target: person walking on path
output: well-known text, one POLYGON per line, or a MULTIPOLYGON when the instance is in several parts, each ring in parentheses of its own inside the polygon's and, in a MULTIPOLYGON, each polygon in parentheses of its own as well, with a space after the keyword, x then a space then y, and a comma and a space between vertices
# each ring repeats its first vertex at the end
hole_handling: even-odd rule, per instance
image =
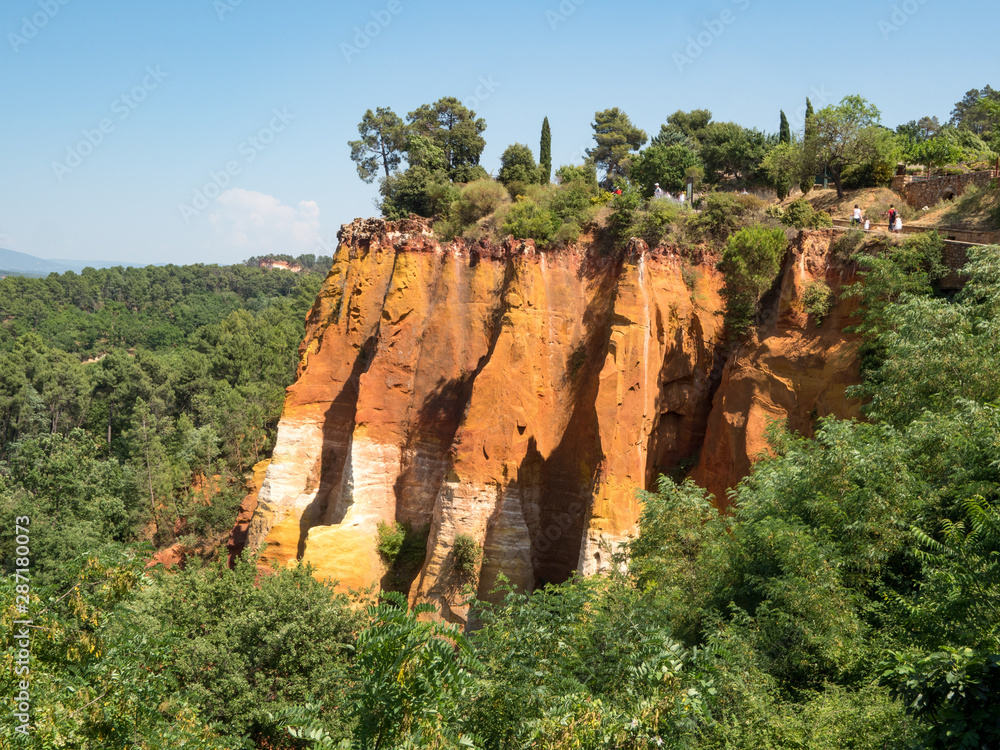
POLYGON ((888 229, 891 233, 895 229, 895 225, 897 216, 897 212, 893 205, 891 204, 887 213, 888 217, 888 229))
POLYGON ((853 226, 857 226, 861 224, 861 210, 857 204, 855 204, 852 214, 851 225, 853 226))

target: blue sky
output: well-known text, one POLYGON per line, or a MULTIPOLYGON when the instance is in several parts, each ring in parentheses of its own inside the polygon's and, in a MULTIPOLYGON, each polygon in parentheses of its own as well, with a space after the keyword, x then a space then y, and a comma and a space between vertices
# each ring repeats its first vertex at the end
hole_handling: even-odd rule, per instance
POLYGON ((401 115, 443 96, 457 96, 488 122, 482 166, 495 173, 502 150, 515 141, 537 148, 542 117, 551 120, 554 164, 578 163, 591 141, 594 111, 618 106, 651 135, 677 109, 709 108, 714 118, 775 132, 781 108, 795 124, 807 95, 818 108, 855 92, 877 105, 889 127, 928 114, 945 120, 968 89, 1000 84, 993 33, 1000 25, 1000 3, 929 0, 821 3, 814 0, 720 0, 665 3, 634 0, 515 0, 504 3, 373 0, 345 4, 307 0, 100 0, 7 0, 0 9, 0 89, 5 103, 0 144, 0 247, 45 257, 147 263, 235 262, 267 252, 331 254, 337 227, 355 217, 375 215, 376 186, 360 182, 347 146, 365 109, 388 105, 401 115))

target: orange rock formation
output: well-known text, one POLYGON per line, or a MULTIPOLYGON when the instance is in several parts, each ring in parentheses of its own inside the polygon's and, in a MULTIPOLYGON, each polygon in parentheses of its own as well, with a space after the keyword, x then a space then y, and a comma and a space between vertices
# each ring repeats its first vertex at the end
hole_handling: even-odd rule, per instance
POLYGON ((803 283, 815 276, 836 277, 825 265, 825 238, 801 239, 786 270, 778 315, 763 341, 726 362, 719 274, 710 265, 692 266, 669 250, 633 240, 620 259, 605 258, 591 246, 539 253, 531 242, 507 241, 501 247, 439 242, 424 220, 358 220, 342 228, 334 263, 308 319, 298 378, 288 391, 276 445, 246 537, 251 549, 266 543, 263 563, 306 560, 345 589, 389 583, 376 547, 377 523, 399 521, 429 532, 425 562, 407 587, 411 599, 434 602, 448 619, 463 621, 463 579, 454 569, 453 543, 459 533, 473 536, 485 552, 476 580, 480 596, 487 596, 501 573, 525 589, 604 569, 615 546, 635 531, 639 510, 635 491, 650 486, 657 473, 700 455, 696 475, 717 493, 739 480, 759 448, 765 416, 788 416, 794 429, 808 426, 812 413, 845 413, 842 384, 856 379, 852 345, 841 337, 839 309, 818 329, 796 310, 803 283))

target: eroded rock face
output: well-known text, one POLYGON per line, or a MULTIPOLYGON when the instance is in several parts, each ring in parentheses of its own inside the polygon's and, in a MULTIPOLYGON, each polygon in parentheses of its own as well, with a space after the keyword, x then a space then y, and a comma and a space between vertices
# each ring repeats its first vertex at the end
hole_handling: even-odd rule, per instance
POLYGON ((814 408, 836 412, 838 386, 822 385, 825 377, 849 381, 854 349, 841 342, 836 311, 818 333, 794 313, 804 279, 823 273, 824 252, 803 245, 799 266, 786 272, 789 294, 772 336, 726 365, 719 291, 722 281, 711 263, 692 267, 669 250, 633 241, 621 259, 604 258, 591 246, 539 253, 530 241, 493 246, 439 243, 423 220, 358 220, 342 229, 332 268, 309 316, 297 382, 289 388, 276 446, 246 537, 251 549, 266 543, 263 564, 303 559, 347 590, 390 583, 376 549, 376 524, 397 521, 428 531, 426 559, 413 580, 403 583, 413 601, 431 601, 450 619, 463 622, 463 578, 455 571, 454 542, 458 533, 472 536, 485 552, 475 581, 486 598, 501 573, 525 589, 604 569, 615 546, 634 532, 639 513, 635 490, 649 487, 657 474, 700 455, 699 475, 710 488, 735 483, 759 445, 761 415, 784 412, 798 420, 814 408), (720 379, 729 390, 713 396, 720 379), (794 373, 802 365, 809 374, 804 380, 794 373))
POLYGON ((856 281, 853 272, 832 261, 828 252, 831 236, 826 232, 802 233, 792 247, 784 265, 780 296, 768 311, 756 339, 737 348, 728 358, 710 417, 704 447, 691 478, 714 494, 719 505, 727 505, 726 491, 749 473, 754 457, 768 453, 766 431, 771 421, 785 422, 790 430, 810 438, 818 418, 831 415, 841 418, 858 418, 861 404, 845 396, 846 387, 859 383, 858 337, 842 330, 855 323, 856 303, 838 298, 842 288, 856 281), (803 294, 809 283, 824 281, 838 299, 826 317, 820 321, 804 310, 803 294))

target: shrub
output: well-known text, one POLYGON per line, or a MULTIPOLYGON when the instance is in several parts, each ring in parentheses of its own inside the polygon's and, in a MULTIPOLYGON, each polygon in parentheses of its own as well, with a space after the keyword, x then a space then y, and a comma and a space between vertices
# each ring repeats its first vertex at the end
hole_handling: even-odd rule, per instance
POLYGON ((386 524, 383 520, 377 523, 377 551, 385 562, 390 565, 394 563, 402 548, 406 535, 407 528, 401 523, 386 524))
POLYGON ((631 223, 629 235, 643 238, 652 248, 662 243, 675 227, 683 224, 686 214, 684 209, 680 205, 661 201, 652 201, 647 209, 635 212, 631 223))
POLYGON ((549 210, 540 206, 532 199, 520 196, 510 209, 503 224, 502 231, 506 234, 510 234, 519 239, 532 239, 541 244, 547 244, 558 228, 560 223, 558 218, 549 210))
POLYGON ((455 569, 461 578, 471 578, 475 573, 482 556, 482 550, 474 538, 468 534, 460 533, 455 536, 453 544, 453 560, 455 569))
POLYGON ((834 300, 833 292, 824 280, 814 280, 806 285, 803 291, 802 300, 803 307, 807 314, 811 315, 815 318, 817 326, 822 324, 823 320, 832 308, 834 300))
POLYGON ((861 230, 857 229, 852 229, 835 238, 831 243, 830 248, 830 255, 835 259, 841 263, 845 263, 851 260, 852 256, 859 250, 864 243, 866 234, 861 230))
POLYGON ((718 239, 724 239, 738 228, 743 209, 733 194, 716 192, 703 196, 701 212, 695 222, 696 226, 704 232, 718 239))
POLYGON ((828 213, 821 211, 817 212, 807 200, 800 198, 792 202, 785 211, 781 219, 784 225, 799 228, 815 228, 832 226, 832 219, 828 213))
POLYGON ((502 204, 508 202, 506 191, 502 185, 490 179, 474 181, 463 187, 457 199, 451 203, 451 214, 465 227, 469 226, 492 213, 502 204))
POLYGON ((725 247, 719 267, 724 275, 723 297, 727 300, 725 318, 731 334, 738 337, 746 334, 752 328, 760 299, 771 285, 780 268, 780 262, 787 243, 784 232, 779 228, 770 229, 760 226, 754 226, 741 229, 730 237, 725 247))

